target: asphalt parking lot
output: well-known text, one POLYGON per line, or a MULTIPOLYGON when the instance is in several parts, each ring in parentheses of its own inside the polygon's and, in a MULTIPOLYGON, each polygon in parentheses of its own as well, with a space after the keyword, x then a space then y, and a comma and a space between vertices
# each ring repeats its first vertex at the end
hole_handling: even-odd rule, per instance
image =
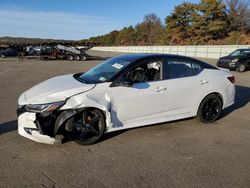
MULTIPOLYGON (((131 187, 246 187, 250 187, 250 71, 242 73, 233 72, 236 79, 236 104, 223 112, 222 118, 213 124, 205 125, 193 118, 184 120, 107 134, 101 142, 90 146, 81 146, 71 142, 60 145, 51 145, 39 144, 17 135, 16 109, 18 97, 23 91, 40 82, 51 77, 69 73, 84 72, 100 62, 100 60, 94 60, 83 62, 53 61, 43 61, 36 59, 26 59, 20 63, 14 58, 0 59, 0 187, 131 187)), ((105 57, 117 56, 117 53, 91 52, 93 54, 105 57)), ((213 65, 216 60, 206 60, 213 65)))

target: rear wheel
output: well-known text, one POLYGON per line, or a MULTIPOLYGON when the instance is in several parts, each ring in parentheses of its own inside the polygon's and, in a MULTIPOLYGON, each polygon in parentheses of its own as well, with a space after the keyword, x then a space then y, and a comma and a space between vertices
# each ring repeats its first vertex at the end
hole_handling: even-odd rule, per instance
POLYGON ((238 64, 240 65, 237 67, 237 72, 244 72, 246 69, 246 65, 241 63, 242 64, 238 64))
POLYGON ((105 119, 103 114, 100 110, 94 109, 86 109, 80 113, 70 118, 66 123, 67 130, 66 133, 69 138, 79 144, 84 145, 94 144, 94 143, 98 142, 104 133, 106 125, 105 123, 105 119))
POLYGON ((215 94, 211 94, 204 98, 200 105, 197 116, 198 116, 199 120, 204 123, 211 123, 217 120, 219 117, 221 113, 222 109, 222 102, 220 98, 215 94))

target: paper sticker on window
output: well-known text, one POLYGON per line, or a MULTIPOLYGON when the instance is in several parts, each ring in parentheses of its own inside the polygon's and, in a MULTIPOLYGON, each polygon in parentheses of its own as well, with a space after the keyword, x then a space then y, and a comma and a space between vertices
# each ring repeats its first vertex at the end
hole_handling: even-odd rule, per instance
POLYGON ((120 69, 124 66, 118 63, 116 63, 111 66, 117 69, 120 69))
POLYGON ((102 77, 100 77, 99 80, 102 81, 106 81, 106 78, 102 77))

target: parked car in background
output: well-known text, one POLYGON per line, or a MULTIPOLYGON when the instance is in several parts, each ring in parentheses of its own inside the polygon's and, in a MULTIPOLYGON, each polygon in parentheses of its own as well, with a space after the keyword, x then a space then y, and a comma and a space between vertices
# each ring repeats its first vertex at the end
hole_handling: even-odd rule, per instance
POLYGON ((50 144, 55 143, 57 135, 62 135, 75 141, 81 144, 92 144, 98 141, 104 133, 131 128, 192 117, 197 116, 200 121, 204 123, 210 123, 216 121, 219 117, 222 110, 234 103, 235 95, 234 76, 227 70, 221 70, 211 65, 195 59, 177 55, 155 54, 135 54, 116 57, 103 62, 85 73, 81 73, 61 76, 52 78, 37 85, 24 92, 19 98, 17 111, 18 117, 18 130, 19 134, 25 137, 38 142, 50 144))
POLYGON ((0 57, 2 57, 2 54, 5 49, 2 49, 1 47, 0 52, 0 57))
POLYGON ((29 46, 27 47, 26 48, 26 55, 31 56, 40 56, 41 52, 41 48, 43 47, 39 46, 29 46))
POLYGON ((239 72, 243 72, 250 68, 250 49, 239 49, 224 57, 221 57, 217 62, 217 66, 222 68, 226 68, 231 70, 235 70, 239 72))
POLYGON ((0 57, 4 58, 7 57, 11 57, 18 56, 18 54, 17 50, 16 50, 13 48, 7 48, 7 49, 0 51, 0 57))

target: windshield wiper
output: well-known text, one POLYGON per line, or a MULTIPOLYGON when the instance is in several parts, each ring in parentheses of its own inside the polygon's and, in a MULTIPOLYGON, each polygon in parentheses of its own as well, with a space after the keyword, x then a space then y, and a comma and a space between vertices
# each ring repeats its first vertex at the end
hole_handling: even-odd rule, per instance
POLYGON ((77 80, 83 83, 89 84, 89 82, 85 79, 79 77, 75 79, 77 79, 77 80))

